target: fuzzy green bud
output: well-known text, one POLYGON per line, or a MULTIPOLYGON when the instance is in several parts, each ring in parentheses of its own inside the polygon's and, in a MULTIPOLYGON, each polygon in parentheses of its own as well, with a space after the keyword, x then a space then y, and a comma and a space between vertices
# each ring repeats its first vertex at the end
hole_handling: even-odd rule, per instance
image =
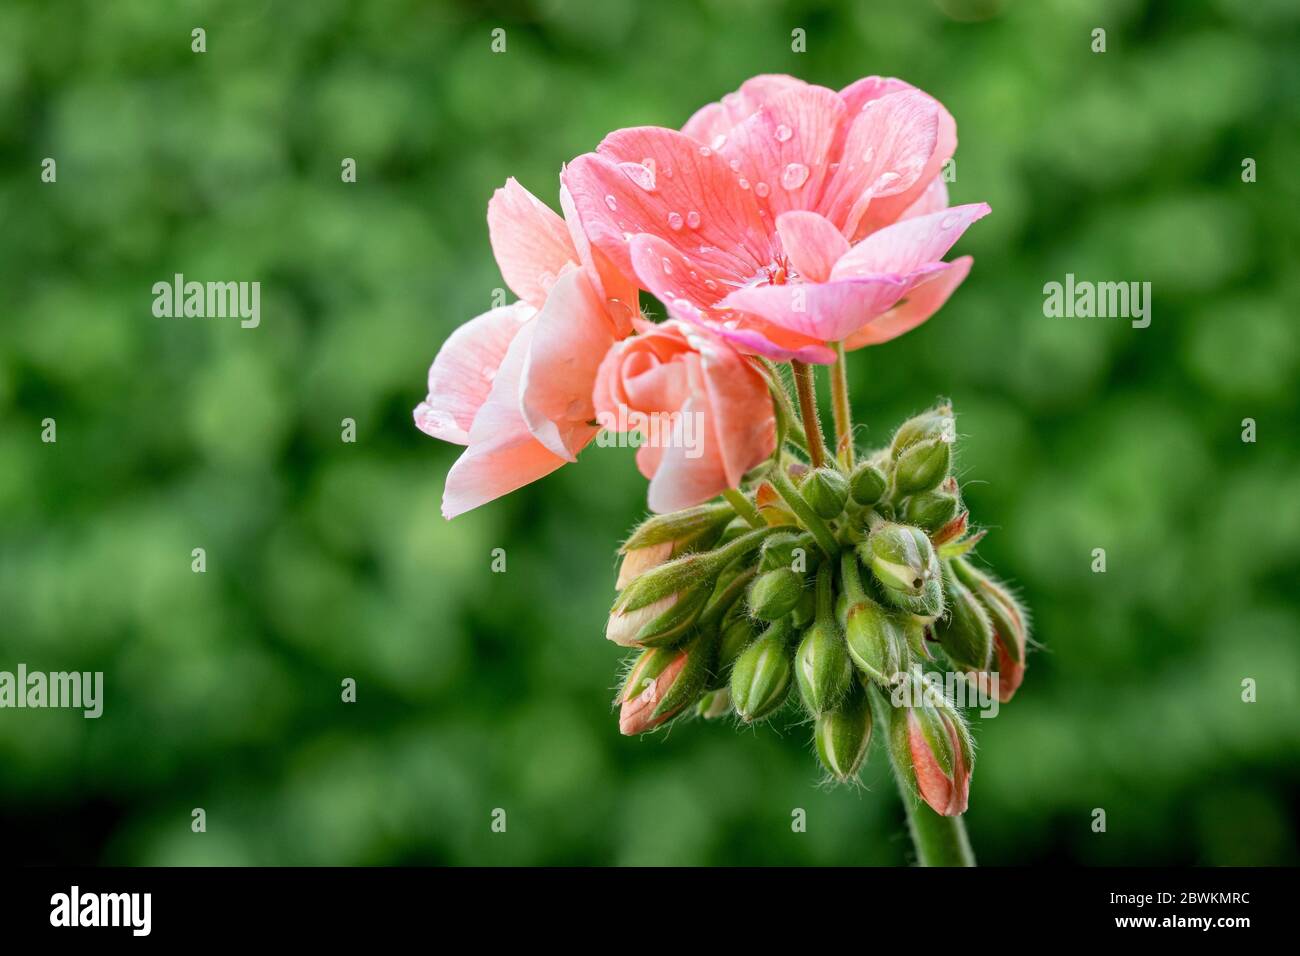
POLYGON ((810 532, 781 531, 774 534, 765 541, 761 553, 760 566, 764 571, 779 568, 788 568, 801 574, 814 569, 822 554, 810 532))
POLYGON ((671 719, 696 700, 702 691, 710 669, 712 654, 709 641, 695 641, 692 645, 682 648, 648 648, 634 664, 620 695, 620 731, 625 735, 639 734, 654 729, 671 719))
POLYGON ((807 504, 823 519, 832 519, 840 515, 843 510, 848 497, 849 487, 848 481, 839 470, 829 467, 822 467, 815 470, 805 478, 799 490, 807 504))
POLYGON ((708 720, 716 719, 726 715, 731 709, 730 691, 725 687, 707 693, 701 697, 696 706, 695 711, 698 716, 708 720))
POLYGON ((988 668, 993 647, 993 628, 986 610, 970 589, 963 584, 953 572, 950 563, 945 562, 943 577, 949 609, 947 617, 936 624, 937 635, 946 655, 956 668, 966 671, 983 671, 988 668))
POLYGON ((760 620, 772 622, 781 619, 793 611, 803 597, 804 585, 803 577, 788 568, 777 568, 758 575, 750 586, 747 601, 752 616, 760 620))
POLYGON ((931 491, 913 495, 907 501, 901 516, 909 523, 916 525, 932 533, 937 531, 950 523, 959 513, 961 504, 959 496, 942 486, 931 491))
POLYGON ((871 679, 883 684, 892 683, 896 676, 905 669, 909 652, 906 635, 899 615, 886 610, 868 598, 849 609, 846 622, 845 641, 850 658, 859 670, 871 679))
POLYGON ((878 465, 865 461, 857 465, 850 478, 850 490, 853 500, 860 505, 867 506, 876 504, 883 497, 887 484, 887 475, 878 465))
POLYGON ((951 406, 945 402, 908 420, 896 430, 890 445, 890 456, 896 461, 910 447, 922 441, 940 439, 950 443, 955 439, 955 423, 951 406))
POLYGON ((791 629, 787 620, 772 625, 742 652, 733 665, 729 686, 733 706, 743 721, 750 722, 764 718, 779 708, 786 698, 792 680, 792 669, 788 645, 791 629))
POLYGON ((951 463, 951 443, 944 438, 931 438, 919 441, 907 447, 897 459, 894 472, 895 489, 898 494, 915 494, 936 488, 946 476, 951 463))
POLYGON ((814 736, 817 753, 822 764, 838 781, 843 782, 857 775, 867 753, 872 729, 872 714, 864 689, 855 685, 836 707, 818 716, 814 736))
POLYGON ((830 567, 824 567, 818 574, 816 615, 812 626, 807 629, 795 655, 795 675, 806 710, 813 716, 820 715, 837 704, 849 685, 852 675, 852 667, 843 636, 835 619, 833 607, 833 576, 830 567))
POLYGON ((940 565, 932 544, 924 531, 913 526, 885 523, 871 533, 870 537, 858 546, 858 553, 863 562, 870 567, 887 600, 896 607, 914 614, 933 617, 943 611, 943 594, 940 565))

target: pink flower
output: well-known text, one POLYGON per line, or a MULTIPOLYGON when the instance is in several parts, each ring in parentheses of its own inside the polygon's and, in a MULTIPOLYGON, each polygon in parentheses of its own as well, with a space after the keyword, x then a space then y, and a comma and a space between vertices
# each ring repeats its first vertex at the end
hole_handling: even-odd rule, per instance
POLYGON ((660 514, 694 506, 740 484, 743 475, 771 455, 775 447, 775 413, 765 377, 744 356, 710 334, 673 320, 660 325, 643 325, 641 334, 617 342, 599 368, 594 395, 597 416, 604 426, 614 431, 637 431, 650 439, 639 448, 636 458, 639 469, 650 480, 649 507, 660 514))
POLYGON ((944 263, 942 257, 971 223, 989 211, 984 203, 949 209, 940 170, 956 146, 955 123, 938 101, 900 81, 870 77, 837 93, 787 76, 760 76, 693 116, 681 133, 651 126, 612 132, 594 152, 577 158, 562 175, 586 234, 626 274, 634 274, 680 318, 712 330, 744 350, 782 360, 833 361, 829 342, 844 340, 848 348, 881 343, 917 326, 937 310, 970 270, 970 258, 944 263))
POLYGON ((936 813, 946 816, 960 815, 967 809, 972 768, 966 747, 951 717, 941 712, 934 717, 934 732, 943 734, 947 739, 929 738, 915 711, 908 709, 906 716, 907 744, 909 748, 918 791, 921 797, 936 813))
MULTIPOLYGON (((582 234, 571 214, 562 219, 511 178, 491 199, 488 209, 489 236, 504 279, 521 301, 489 311, 460 326, 442 346, 428 373, 428 397, 413 411, 417 426, 433 437, 468 446, 447 475, 442 511, 449 519, 538 479, 571 460, 595 435, 592 388, 600 363, 613 344, 632 332, 631 318, 637 307, 636 290, 582 234)), ((568 214, 568 196, 562 191, 561 200, 568 214)))

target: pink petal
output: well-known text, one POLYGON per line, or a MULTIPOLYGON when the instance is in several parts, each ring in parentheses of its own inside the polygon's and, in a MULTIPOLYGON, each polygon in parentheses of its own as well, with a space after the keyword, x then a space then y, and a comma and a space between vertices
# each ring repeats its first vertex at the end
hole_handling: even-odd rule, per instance
POLYGON ((512 178, 495 192, 488 207, 489 234, 494 253, 506 283, 521 299, 538 308, 543 304, 548 289, 565 265, 578 259, 565 221, 512 178))
POLYGON ((514 303, 490 311, 468 321, 456 329, 442 346, 428 372, 428 396, 414 411, 415 424, 424 432, 436 438, 463 445, 469 443, 469 430, 476 414, 487 398, 498 369, 511 343, 523 324, 537 312, 526 303, 514 303))
POLYGON ((837 94, 829 89, 807 84, 785 90, 767 101, 754 115, 732 130, 720 152, 736 176, 749 184, 769 229, 777 216, 787 210, 813 208, 821 197, 829 169, 827 160, 838 132, 845 119, 845 107, 837 94))
POLYGON ((852 120, 838 165, 817 209, 849 236, 853 235, 870 202, 909 190, 918 180, 935 150, 938 133, 938 107, 933 99, 916 90, 905 90, 868 101, 852 120))
MULTIPOLYGON (((855 238, 863 236, 884 226, 907 217, 912 208, 917 204, 933 182, 942 182, 942 170, 945 163, 954 155, 957 144, 956 124, 950 113, 936 99, 935 104, 938 111, 938 133, 935 147, 915 183, 908 189, 895 195, 877 199, 869 206, 858 225, 855 238)), ((947 189, 943 186, 944 204, 935 208, 947 207, 947 189)))
POLYGON ((882 274, 903 274, 941 259, 972 223, 992 211, 986 203, 964 205, 902 221, 873 233, 854 246, 836 265, 831 273, 833 279, 882 274))
POLYGON ((723 280, 715 279, 704 267, 671 243, 656 235, 642 233, 633 237, 629 243, 632 266, 643 287, 665 302, 683 298, 706 310, 723 297, 731 286, 723 284, 723 280))
POLYGON ((534 325, 530 350, 522 372, 520 399, 523 416, 534 437, 553 453, 572 462, 599 430, 588 423, 596 417, 591 394, 601 362, 616 340, 603 304, 585 271, 572 266, 554 284, 534 325))
POLYGON ((943 268, 944 264, 937 263, 905 275, 879 275, 841 279, 825 283, 801 283, 751 287, 734 291, 721 303, 725 307, 760 317, 768 322, 806 337, 825 342, 838 341, 847 337, 875 317, 889 309, 914 286, 930 274, 943 268))
POLYGON ((531 321, 521 328, 511 343, 493 381, 488 397, 478 412, 469 431, 469 446, 448 472, 442 506, 443 516, 449 519, 519 488, 559 468, 566 460, 549 451, 533 438, 523 418, 519 405, 520 379, 536 325, 531 321))
POLYGON ((707 330, 733 345, 743 353, 759 355, 778 361, 796 360, 814 364, 829 364, 835 361, 835 352, 826 346, 823 341, 800 334, 770 323, 758 316, 735 312, 710 312, 700 309, 684 298, 666 302, 670 314, 693 326, 707 330))
POLYGON ((849 251, 849 243, 830 221, 816 213, 804 211, 791 211, 782 214, 777 220, 777 228, 785 253, 800 276, 810 282, 823 282, 827 280, 836 261, 849 251))
POLYGON ((719 135, 724 137, 734 128, 758 111, 765 102, 787 90, 800 88, 806 85, 803 81, 787 75, 767 74, 749 78, 738 91, 725 95, 720 103, 709 104, 698 111, 681 129, 684 134, 712 148, 719 148, 715 143, 719 135))
POLYGON ((936 176, 920 194, 915 201, 898 216, 898 221, 914 218, 943 210, 949 208, 949 197, 947 185, 941 176, 936 176))
POLYGON ((845 346, 848 350, 884 343, 898 337, 922 324, 938 310, 967 276, 973 262, 972 256, 965 256, 952 261, 946 269, 913 288, 902 301, 846 339, 845 346))
POLYGON ((627 241, 636 233, 658 235, 697 263, 701 273, 744 282, 772 260, 772 244, 751 192, 741 189, 725 161, 712 150, 675 131, 652 127, 619 130, 607 136, 596 152, 580 156, 567 167, 562 178, 572 196, 578 218, 589 239, 627 275, 634 274, 627 241))
POLYGON ((572 197, 567 188, 562 185, 560 192, 561 206, 573 245, 597 292, 606 302, 605 310, 614 328, 615 337, 622 338, 632 332, 632 320, 639 312, 639 300, 636 282, 621 272, 604 253, 592 246, 581 226, 572 197))

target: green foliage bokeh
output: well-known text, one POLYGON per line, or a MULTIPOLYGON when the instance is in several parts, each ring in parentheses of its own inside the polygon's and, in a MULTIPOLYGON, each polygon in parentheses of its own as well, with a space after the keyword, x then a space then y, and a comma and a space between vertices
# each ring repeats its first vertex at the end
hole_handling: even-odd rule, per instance
POLYGON ((821 789, 806 727, 784 720, 753 732, 697 721, 647 739, 621 739, 609 704, 620 654, 601 637, 614 579, 613 548, 644 510, 644 485, 628 451, 594 448, 554 476, 448 524, 438 514, 442 480, 456 452, 412 427, 429 360, 455 325, 487 309, 501 282, 487 242, 484 207, 508 175, 557 207, 558 167, 620 125, 680 125, 694 110, 759 72, 788 72, 838 88, 866 74, 898 75, 940 97, 959 121, 955 202, 988 201, 994 209, 958 246, 977 260, 969 280, 932 322, 893 344, 858 354, 852 366, 854 410, 869 442, 942 393, 956 403, 968 504, 990 532, 980 553, 1024 592, 1040 642, 1019 695, 995 720, 975 721, 979 751, 967 820, 982 863, 1297 863, 1295 802, 1300 786, 1300 483, 1295 442, 1300 181, 1300 9, 1287 0, 736 2, 156 2, 6 2, 0 17, 0 669, 103 670, 107 697, 99 721, 68 711, 0 711, 0 830, 23 861, 146 864, 894 864, 910 856, 885 759, 875 750, 858 789, 821 789), (262 324, 153 317, 151 286, 173 276, 262 282, 262 324), (1152 282, 1152 323, 1044 317, 1042 286, 1069 273, 1083 279, 1152 282), (356 159, 358 182, 340 182, 342 158, 356 159), (40 182, 43 158, 57 159, 57 183, 40 182), (57 444, 39 441, 44 418, 57 420, 57 444), (190 572, 194 547, 206 548, 208 572, 190 572), (190 52, 193 28, 207 30, 207 53, 190 52), (492 549, 505 549, 507 573, 490 573, 492 549), (339 701, 346 677, 357 680, 358 703, 339 701), (207 833, 190 832, 194 807, 206 809, 207 833), (344 417, 357 422, 356 444, 339 440, 344 417), (1106 549, 1107 573, 1092 573, 1092 549, 1106 549), (791 832, 793 809, 807 810, 807 833, 791 832), (1257 681, 1257 703, 1241 702, 1243 679, 1257 681), (507 833, 491 831, 493 809, 507 811, 507 833), (794 28, 806 30, 807 53, 791 52, 794 28), (1242 182, 1244 158, 1257 161, 1258 182, 1242 182), (1244 418, 1257 421, 1258 441, 1242 443, 1244 418), (1092 832, 1093 809, 1106 810, 1107 833, 1092 832), (495 27, 506 30, 507 52, 491 52, 495 27))

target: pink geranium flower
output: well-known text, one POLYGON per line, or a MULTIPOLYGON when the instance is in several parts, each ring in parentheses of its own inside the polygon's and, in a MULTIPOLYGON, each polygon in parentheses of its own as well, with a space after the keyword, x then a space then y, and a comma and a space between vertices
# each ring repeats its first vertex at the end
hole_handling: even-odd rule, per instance
POLYGON ((598 418, 611 430, 636 431, 659 440, 640 446, 635 459, 643 475, 650 479, 649 504, 652 511, 664 513, 694 506, 740 485, 743 475, 769 457, 775 448, 774 408, 766 379, 749 360, 705 331, 671 320, 660 325, 642 324, 642 334, 619 341, 604 359, 597 376, 594 397, 598 418), (662 424, 653 428, 656 417, 662 424))
POLYGON ((493 251, 508 286, 521 298, 518 302, 488 311, 458 328, 441 348, 428 373, 428 397, 413 411, 417 426, 433 437, 468 446, 448 473, 441 510, 448 519, 514 490, 572 461, 596 434, 592 390, 598 367, 613 343, 632 333, 631 319, 637 309, 636 288, 589 243, 569 213, 567 194, 560 195, 567 214, 564 220, 511 178, 488 203, 488 224, 493 251))
POLYGON ((913 328, 936 311, 970 270, 969 258, 945 264, 942 257, 971 223, 989 211, 983 203, 949 210, 940 170, 956 146, 955 123, 939 102, 901 81, 871 77, 838 93, 788 77, 762 76, 696 114, 681 132, 649 126, 610 133, 595 151, 573 161, 562 175, 586 234, 617 266, 667 303, 672 314, 713 331, 745 350, 782 360, 830 362, 835 354, 826 343, 844 340, 850 348, 885 341, 913 328))

